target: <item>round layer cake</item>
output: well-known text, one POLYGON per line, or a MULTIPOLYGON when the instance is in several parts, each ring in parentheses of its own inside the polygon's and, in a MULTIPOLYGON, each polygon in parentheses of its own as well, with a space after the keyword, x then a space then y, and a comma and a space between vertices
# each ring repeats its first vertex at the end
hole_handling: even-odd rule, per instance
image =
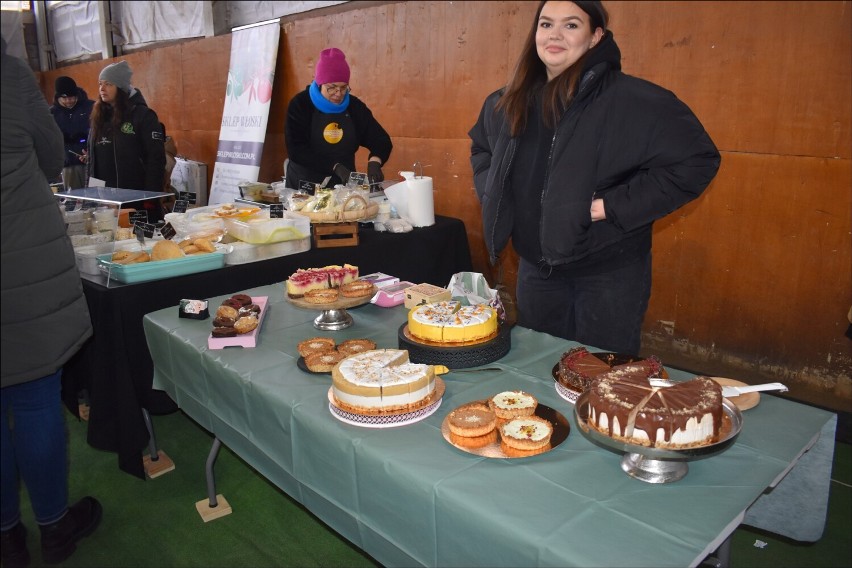
POLYGON ((616 370, 599 376, 593 381, 588 391, 588 425, 614 439, 637 445, 669 449, 678 449, 702 446, 718 441, 723 416, 722 393, 720 385, 708 377, 697 377, 691 380, 666 386, 656 386, 646 377, 624 376, 616 370))
POLYGON ((613 366, 591 353, 584 347, 576 347, 564 353, 558 362, 557 378, 562 385, 583 392, 588 389, 594 379, 605 373, 618 372, 623 376, 633 376, 646 378, 661 377, 663 367, 661 361, 655 356, 640 360, 613 366))
POLYGON ((434 368, 430 365, 409 363, 408 351, 389 349, 367 351, 346 357, 332 368, 332 392, 336 403, 343 409, 362 414, 416 409, 429 402, 436 388, 434 368))
POLYGON ((411 336, 417 339, 437 343, 445 343, 449 344, 481 341, 497 334, 498 321, 496 309, 484 304, 462 306, 460 302, 453 300, 449 300, 415 307, 408 313, 408 329, 411 336))

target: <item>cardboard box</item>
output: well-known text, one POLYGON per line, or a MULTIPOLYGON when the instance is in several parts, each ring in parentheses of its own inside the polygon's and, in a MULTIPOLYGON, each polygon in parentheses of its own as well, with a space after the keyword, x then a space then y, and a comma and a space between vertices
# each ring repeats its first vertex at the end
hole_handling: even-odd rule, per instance
POLYGON ((405 289, 405 299, 404 303, 406 308, 411 309, 417 306, 425 304, 443 301, 451 299, 451 293, 448 289, 425 283, 422 283, 405 289))

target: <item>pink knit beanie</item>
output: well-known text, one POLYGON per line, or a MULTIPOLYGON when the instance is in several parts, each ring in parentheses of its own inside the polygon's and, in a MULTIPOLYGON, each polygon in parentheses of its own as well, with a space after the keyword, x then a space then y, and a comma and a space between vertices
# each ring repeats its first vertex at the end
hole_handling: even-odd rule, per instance
POLYGON ((340 49, 334 48, 329 48, 322 51, 316 67, 315 82, 320 85, 331 83, 349 83, 350 77, 350 69, 345 59, 345 55, 340 49))

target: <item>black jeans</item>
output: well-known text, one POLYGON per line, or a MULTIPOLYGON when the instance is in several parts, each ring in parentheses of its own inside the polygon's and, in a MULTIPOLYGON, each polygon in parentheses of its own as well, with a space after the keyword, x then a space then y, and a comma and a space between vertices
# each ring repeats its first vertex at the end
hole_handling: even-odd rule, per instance
POLYGON ((518 324, 536 330, 577 342, 606 351, 629 355, 637 355, 640 349, 642 324, 650 296, 651 286, 651 252, 636 262, 613 270, 594 274, 572 275, 571 270, 553 270, 546 279, 537 266, 523 259, 519 263, 517 289, 518 324))

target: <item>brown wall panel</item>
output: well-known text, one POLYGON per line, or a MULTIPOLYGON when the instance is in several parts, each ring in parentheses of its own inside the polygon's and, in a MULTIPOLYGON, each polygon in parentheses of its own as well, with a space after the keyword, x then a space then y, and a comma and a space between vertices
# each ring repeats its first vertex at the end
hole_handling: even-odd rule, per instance
MULTIPOLYGON (((695 111, 723 153, 720 174, 701 198, 655 224, 653 293, 644 328, 643 352, 658 354, 668 364, 750 380, 781 380, 791 385, 794 396, 848 409, 852 396, 850 341, 843 336, 852 292, 850 216, 852 212, 852 13, 847 2, 638 2, 606 1, 615 37, 622 51, 624 71, 670 88, 695 111)), ((283 138, 287 101, 310 82, 319 52, 330 45, 344 49, 351 67, 353 93, 363 99, 391 134, 396 147, 384 171, 390 179, 419 161, 434 180, 436 213, 460 217, 466 222, 475 268, 496 284, 499 271, 488 262, 469 164, 469 131, 486 95, 506 83, 537 6, 536 2, 353 2, 284 19, 260 181, 280 180, 286 155, 283 138)), ((212 179, 230 57, 229 34, 123 56, 135 70, 133 81, 163 120, 183 156, 207 163, 212 179)), ((51 101, 55 76, 68 73, 95 98, 98 74, 106 62, 93 62, 39 74, 51 101)), ((513 293, 518 261, 511 248, 504 252, 500 272, 513 293)), ((362 150, 356 163, 363 166, 368 156, 362 150)))

